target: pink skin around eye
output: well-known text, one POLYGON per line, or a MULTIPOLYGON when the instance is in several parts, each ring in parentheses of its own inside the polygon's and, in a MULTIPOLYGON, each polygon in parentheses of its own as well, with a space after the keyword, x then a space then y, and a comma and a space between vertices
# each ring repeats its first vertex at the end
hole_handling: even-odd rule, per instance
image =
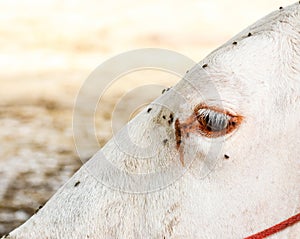
POLYGON ((190 133, 201 135, 206 137, 213 138, 219 137, 232 132, 234 130, 240 125, 244 117, 239 115, 234 115, 226 110, 222 110, 218 108, 212 106, 208 106, 204 104, 198 104, 194 109, 194 111, 184 122, 180 123, 179 119, 176 119, 175 124, 176 149, 179 151, 181 164, 184 166, 183 148, 182 141, 183 136, 188 138, 190 133), (209 130, 203 122, 199 122, 197 115, 197 112, 201 109, 207 109, 224 114, 228 115, 230 118, 227 128, 224 130, 216 132, 209 130))

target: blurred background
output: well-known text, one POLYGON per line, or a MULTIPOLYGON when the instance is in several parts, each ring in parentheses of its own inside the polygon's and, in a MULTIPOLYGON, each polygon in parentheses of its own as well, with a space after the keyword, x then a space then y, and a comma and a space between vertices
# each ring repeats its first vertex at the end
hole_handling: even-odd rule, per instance
MULTIPOLYGON (((65 0, 39 1, 35 0, 11 1, 0 0, 0 212, 0 236, 8 232, 28 219, 40 205, 44 204, 53 194, 82 164, 77 155, 73 140, 72 125, 72 112, 75 99, 80 87, 91 72, 104 61, 120 53, 135 49, 152 47, 169 49, 185 55, 197 62, 240 31, 268 13, 293 2, 285 0, 253 0, 249 1, 223 0, 189 0, 185 1, 173 0, 162 1, 154 0, 139 1, 135 0, 93 1, 65 0)), ((134 73, 125 76, 107 91, 101 100, 101 109, 97 114, 97 133, 100 149, 111 136, 111 113, 116 103, 127 92, 137 87, 137 78, 140 84, 154 83, 168 88, 180 79, 169 74, 149 70, 144 72, 134 73)), ((119 107, 118 119, 122 125, 134 114, 133 110, 119 107)), ((147 102, 160 95, 161 91, 148 96, 143 94, 147 102)), ((140 100, 135 98, 125 97, 125 101, 140 100)))

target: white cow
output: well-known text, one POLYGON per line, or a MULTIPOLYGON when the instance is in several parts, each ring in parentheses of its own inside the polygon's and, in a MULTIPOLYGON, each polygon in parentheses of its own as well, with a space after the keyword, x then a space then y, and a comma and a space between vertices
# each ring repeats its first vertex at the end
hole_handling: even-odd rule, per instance
MULTIPOLYGON (((138 115, 127 128, 133 139, 142 143, 146 142, 145 132, 161 132, 153 135, 157 152, 145 160, 141 160, 122 150, 117 143, 122 141, 125 134, 121 133, 116 136, 118 140, 111 140, 62 187, 46 204, 43 208, 21 226, 10 233, 6 238, 13 239, 24 239, 59 238, 70 239, 97 238, 101 239, 116 238, 243 238, 254 234, 272 226, 300 212, 300 37, 300 3, 277 10, 243 31, 211 54, 188 72, 185 78, 138 115), (130 177, 134 174, 144 172, 151 174, 155 170, 160 171, 151 178, 130 177), (132 193, 138 185, 143 185, 137 191, 148 186, 153 191, 146 193, 132 193), (103 171, 100 161, 106 156, 114 167, 105 166, 103 171), (122 175, 115 168, 122 169, 122 175), (156 190, 161 182, 161 190, 156 190), (123 190, 117 190, 118 184, 123 190), (172 176, 164 178, 166 174, 172 176), (171 105, 168 109, 165 105, 171 105)), ((297 223, 271 236, 270 238, 291 239, 300 237, 300 223, 297 223)))

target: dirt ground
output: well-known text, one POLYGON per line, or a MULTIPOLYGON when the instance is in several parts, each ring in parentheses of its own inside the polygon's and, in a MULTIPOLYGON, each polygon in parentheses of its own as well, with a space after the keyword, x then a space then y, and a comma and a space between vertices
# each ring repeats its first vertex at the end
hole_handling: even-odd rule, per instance
MULTIPOLYGON (((224 1, 219 0, 207 1, 157 1, 76 1, 40 1, 28 0, 23 2, 13 1, 0 1, 0 183, 0 236, 10 231, 28 219, 40 205, 44 204, 63 183, 67 181, 82 164, 77 153, 73 138, 72 120, 73 108, 77 93, 87 77, 98 65, 113 56, 133 49, 155 47, 176 51, 198 61, 211 51, 248 25, 269 12, 289 3, 289 1, 236 1, 232 0, 224 1)), ((119 128, 129 120, 137 109, 133 103, 140 102, 141 107, 161 94, 160 90, 151 91, 140 94, 125 95, 140 86, 154 84, 162 88, 174 85, 180 79, 169 73, 152 70, 131 73, 121 78, 108 88, 101 100, 96 115, 96 133, 99 144, 86 153, 85 161, 91 156, 91 152, 98 150, 112 137, 112 127, 119 128), (115 120, 111 120, 112 111, 121 100, 123 107, 117 108, 119 117, 115 120)))

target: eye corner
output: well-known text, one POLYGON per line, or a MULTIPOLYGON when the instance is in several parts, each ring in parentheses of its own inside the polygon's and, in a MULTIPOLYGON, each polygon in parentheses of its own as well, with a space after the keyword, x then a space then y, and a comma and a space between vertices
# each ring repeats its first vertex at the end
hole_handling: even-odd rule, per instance
POLYGON ((231 115, 230 118, 231 116, 229 123, 229 127, 230 127, 233 129, 228 132, 229 133, 233 130, 237 128, 242 122, 244 118, 243 116, 239 115, 231 115))

